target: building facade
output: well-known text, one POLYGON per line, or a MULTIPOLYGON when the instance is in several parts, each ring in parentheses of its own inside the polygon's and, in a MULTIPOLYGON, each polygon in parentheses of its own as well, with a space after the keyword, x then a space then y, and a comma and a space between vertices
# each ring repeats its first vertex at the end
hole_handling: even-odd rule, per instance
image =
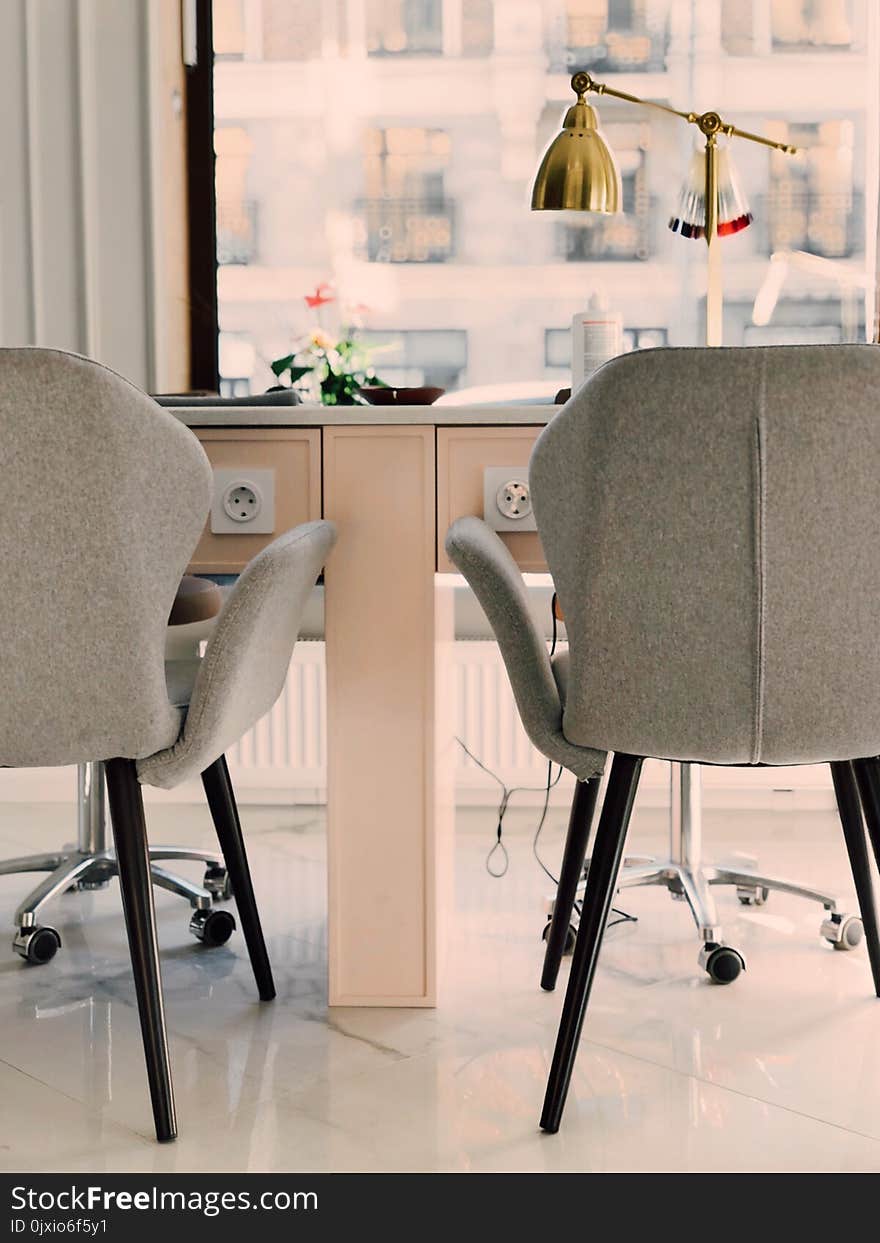
POLYGON ((878 5, 853 0, 214 0, 221 369, 226 392, 261 391, 274 381, 268 363, 303 343, 312 329, 356 323, 381 376, 393 383, 431 383, 448 389, 514 383, 549 391, 569 382, 569 319, 599 290, 623 317, 627 347, 701 343, 705 329, 706 246, 668 230, 698 134, 674 118, 604 98, 597 103, 604 132, 621 165, 625 211, 614 217, 529 212, 529 189, 542 151, 559 127, 576 67, 627 92, 697 110, 713 108, 740 127, 796 144, 803 152, 794 159, 734 138, 730 151, 755 220, 749 229, 722 241, 726 344, 865 339, 865 272, 873 271, 876 224, 866 211, 865 186, 878 176, 878 5), (773 251, 804 250, 829 262, 790 270, 768 325, 753 323, 752 308, 773 251), (322 285, 334 300, 311 308, 304 299, 322 285))

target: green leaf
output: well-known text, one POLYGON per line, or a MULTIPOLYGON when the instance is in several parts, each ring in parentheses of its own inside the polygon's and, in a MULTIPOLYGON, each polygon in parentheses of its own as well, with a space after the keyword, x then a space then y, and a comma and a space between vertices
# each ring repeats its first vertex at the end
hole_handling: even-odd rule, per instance
POLYGON ((290 369, 295 358, 295 354, 292 353, 284 357, 274 360, 270 365, 272 372, 278 377, 290 369))

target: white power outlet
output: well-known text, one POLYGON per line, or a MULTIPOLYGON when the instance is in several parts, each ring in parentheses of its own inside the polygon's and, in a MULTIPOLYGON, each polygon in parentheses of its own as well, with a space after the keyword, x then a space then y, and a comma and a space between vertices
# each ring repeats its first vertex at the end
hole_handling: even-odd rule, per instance
POLYGON ((529 486, 527 468, 520 466, 516 467, 484 467, 484 519, 490 527, 498 531, 535 531, 536 527, 529 486))
POLYGON ((235 533, 272 534, 275 529, 275 469, 224 468, 214 470, 214 485, 211 511, 210 528, 214 534, 235 533))

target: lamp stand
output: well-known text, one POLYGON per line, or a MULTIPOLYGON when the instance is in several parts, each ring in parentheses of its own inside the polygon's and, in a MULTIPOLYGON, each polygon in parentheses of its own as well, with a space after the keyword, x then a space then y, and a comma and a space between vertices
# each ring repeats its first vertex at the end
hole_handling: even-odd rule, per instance
POLYGON ((706 188, 706 222, 705 233, 707 245, 706 345, 710 347, 721 346, 723 334, 722 263, 717 231, 718 211, 718 178, 716 137, 713 133, 706 135, 705 158, 706 188))

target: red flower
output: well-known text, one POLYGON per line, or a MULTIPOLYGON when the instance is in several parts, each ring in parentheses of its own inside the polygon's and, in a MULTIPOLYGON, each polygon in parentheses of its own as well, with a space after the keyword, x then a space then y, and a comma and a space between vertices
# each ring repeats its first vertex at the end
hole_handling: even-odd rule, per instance
POLYGON ((332 287, 327 283, 320 283, 316 288, 313 294, 304 296, 307 305, 311 310, 332 302, 336 299, 330 293, 332 287))

